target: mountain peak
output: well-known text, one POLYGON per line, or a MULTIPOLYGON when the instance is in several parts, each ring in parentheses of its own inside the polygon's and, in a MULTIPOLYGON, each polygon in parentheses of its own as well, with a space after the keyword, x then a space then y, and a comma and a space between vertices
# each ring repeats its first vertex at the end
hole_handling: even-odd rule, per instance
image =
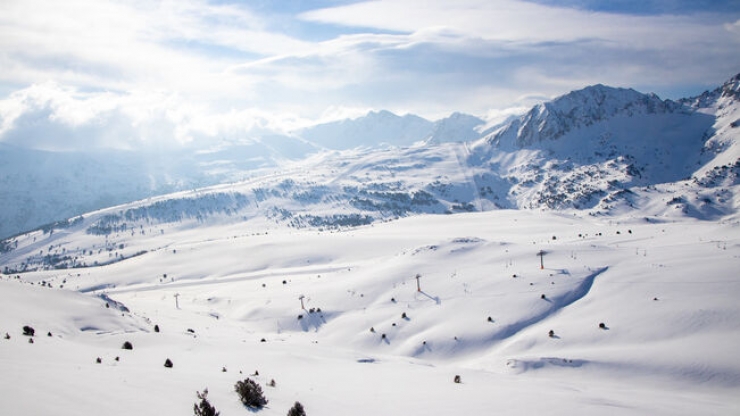
POLYGON ((706 108, 719 107, 736 101, 740 101, 740 72, 723 83, 722 86, 718 87, 713 90, 708 90, 697 96, 680 100, 681 103, 696 108, 706 108))
POLYGON ((740 98, 740 72, 733 77, 724 83, 721 88, 722 92, 722 97, 731 97, 736 99, 740 98))
POLYGON ((372 111, 368 112, 366 116, 358 118, 361 119, 366 118, 371 119, 375 118, 386 119, 391 119, 402 118, 402 117, 390 111, 386 110, 381 110, 377 111, 372 111))
POLYGON ((482 135, 475 129, 479 126, 485 124, 485 121, 477 117, 465 113, 455 112, 448 117, 435 122, 429 138, 430 143, 458 142, 471 141, 479 138, 482 135))
POLYGON ((664 101, 654 94, 644 94, 631 89, 610 87, 599 83, 566 94, 548 102, 536 105, 525 115, 511 122, 489 136, 488 141, 499 146, 508 144, 521 148, 547 140, 556 140, 575 128, 590 126, 595 123, 620 115, 651 114, 673 112, 681 105, 669 100, 664 101))
POLYGON ((348 119, 317 125, 297 132, 298 136, 329 149, 342 150, 360 147, 375 147, 381 144, 387 144, 393 146, 405 146, 424 139, 433 126, 432 122, 418 116, 410 115, 399 116, 387 110, 369 111, 365 116, 354 119, 348 119))

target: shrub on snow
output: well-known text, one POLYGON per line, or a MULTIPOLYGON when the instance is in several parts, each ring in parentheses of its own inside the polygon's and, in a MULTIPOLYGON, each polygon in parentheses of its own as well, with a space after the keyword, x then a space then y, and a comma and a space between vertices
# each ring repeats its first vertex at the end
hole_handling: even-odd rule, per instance
POLYGON ((23 335, 30 336, 34 336, 35 332, 35 329, 27 325, 23 327, 23 335))
POLYGON ((293 407, 288 411, 287 416, 306 416, 305 410, 304 409, 301 403, 296 401, 293 407))
POLYGON ((215 407, 211 405, 207 398, 208 391, 206 388, 203 393, 197 392, 197 397, 201 400, 199 404, 198 403, 194 404, 194 416, 219 416, 220 412, 216 411, 215 407))
POLYGON ((235 389, 242 403, 247 407, 259 409, 265 406, 269 402, 264 397, 262 389, 260 385, 251 379, 248 378, 242 381, 238 381, 235 385, 235 389))

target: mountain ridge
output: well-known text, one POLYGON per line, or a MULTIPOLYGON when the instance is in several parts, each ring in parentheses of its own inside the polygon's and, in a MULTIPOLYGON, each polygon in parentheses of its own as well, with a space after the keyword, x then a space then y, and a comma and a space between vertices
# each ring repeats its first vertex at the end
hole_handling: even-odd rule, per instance
MULTIPOLYGON (((434 123, 424 123, 426 131, 414 137, 415 146, 393 146, 378 150, 362 149, 324 151, 300 160, 284 161, 279 168, 269 163, 247 177, 236 177, 229 172, 239 172, 226 158, 237 153, 230 147, 201 155, 200 164, 225 171, 219 176, 234 185, 218 185, 215 189, 229 189, 231 193, 247 195, 248 204, 227 211, 238 217, 264 216, 296 226, 343 227, 422 213, 436 214, 499 209, 520 209, 577 210, 596 216, 624 210, 648 216, 685 215, 708 219, 733 214, 738 206, 736 189, 740 160, 738 144, 738 75, 714 90, 691 99, 672 101, 628 89, 594 85, 535 106, 527 113, 476 140, 458 142, 444 138, 452 132, 469 132, 482 126, 475 117, 458 113, 434 123)), ((389 112, 374 112, 368 117, 336 123, 331 126, 361 126, 369 120, 393 120, 390 130, 399 129, 405 119, 414 125, 421 119, 414 116, 397 116, 389 112)), ((198 182, 188 182, 180 190, 198 188, 198 182)), ((189 218, 190 207, 178 216, 189 218)), ((205 188, 195 194, 214 193, 205 188)))

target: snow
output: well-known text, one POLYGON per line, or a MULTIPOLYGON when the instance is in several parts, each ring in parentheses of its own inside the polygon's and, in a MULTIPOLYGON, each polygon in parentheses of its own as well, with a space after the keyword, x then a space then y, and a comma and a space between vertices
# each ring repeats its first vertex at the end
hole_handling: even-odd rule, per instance
MULTIPOLYGON (((483 121, 473 116, 456 113, 447 118, 433 122, 414 115, 398 116, 387 111, 372 112, 361 118, 317 125, 286 134, 259 128, 234 133, 226 137, 198 139, 181 149, 153 148, 122 150, 102 149, 79 151, 51 151, 24 147, 23 136, 54 137, 60 133, 52 127, 56 122, 41 117, 0 138, 0 198, 4 202, 0 215, 0 239, 47 224, 96 210, 153 196, 218 184, 247 180, 326 151, 358 148, 369 149, 392 146, 406 146, 425 141, 439 142, 472 140, 479 137, 474 128, 483 121)), ((86 133, 71 131, 64 133, 73 136, 86 133)))
POLYGON ((3 192, 15 200, 24 195, 56 208, 12 214, 20 225, 90 206, 101 208, 0 242, 0 337, 0 392, 0 414, 187 414, 206 387, 209 400, 224 415, 248 412, 233 391, 235 383, 248 377, 260 382, 270 403, 260 414, 284 414, 298 400, 312 414, 607 414, 691 415, 740 413, 740 363, 735 356, 740 344, 740 283, 736 271, 740 261, 740 157, 737 131, 739 106, 737 77, 701 97, 674 102, 628 90, 595 85, 543 104, 478 141, 469 141, 480 120, 460 113, 436 122, 384 112, 316 127, 323 139, 342 149, 312 153, 317 147, 301 132, 270 142, 236 138, 196 153, 187 163, 175 158, 150 171, 131 154, 118 164, 77 164, 88 156, 44 154, 50 170, 26 163, 32 150, 6 153, 9 169, 21 172, 5 178, 3 192), (91 205, 89 198, 61 197, 67 188, 50 173, 62 167, 67 177, 95 177, 80 194, 101 198, 100 188, 111 189, 111 199, 91 205), (369 150, 364 145, 382 136, 392 146, 369 150), (159 184, 181 192, 152 197, 159 184), (127 197, 151 196, 137 202, 111 207, 127 197), (34 337, 22 335, 25 324, 37 329, 34 337), (194 190, 201 181, 220 184, 194 190), (187 173, 188 162, 204 167, 187 173))
POLYGON ((490 131, 479 118, 458 113, 434 123, 413 115, 398 116, 387 111, 371 112, 364 117, 313 126, 286 134, 258 128, 213 140, 196 140, 183 151, 156 150, 152 152, 108 150, 89 152, 46 152, 3 144, 0 150, 0 195, 4 203, 0 215, 0 238, 98 209, 176 191, 196 189, 217 184, 253 184, 246 192, 259 195, 260 212, 249 209, 238 214, 286 218, 299 226, 322 224, 326 226, 366 223, 414 214, 495 210, 500 208, 590 210, 595 216, 640 209, 649 215, 686 215, 715 220, 734 211, 739 164, 738 152, 739 96, 736 77, 714 91, 676 102, 632 90, 594 85, 536 106, 526 114, 490 131), (666 195, 656 201, 654 188, 666 195), (283 183, 294 183, 293 189, 285 189, 283 183), (336 202, 328 208, 325 200, 336 202))
POLYGON ((507 210, 446 216, 419 216, 338 232, 299 230, 252 221, 226 226, 206 224, 127 238, 126 244, 167 247, 102 267, 32 272, 0 278, 0 334, 9 333, 10 340, 0 339, 3 399, 0 404, 2 414, 189 414, 198 392, 208 387, 210 401, 223 415, 247 412, 232 389, 235 382, 250 376, 262 385, 269 403, 259 414, 284 414, 298 400, 309 414, 516 414, 542 412, 549 414, 733 414, 739 411, 740 366, 734 356, 740 343, 740 283, 735 273, 740 255, 740 223, 699 221, 686 218, 672 222, 651 222, 629 217, 602 219, 579 215, 507 210), (36 328, 33 345, 20 332, 24 324, 36 328), (129 309, 125 313, 100 297, 101 293, 129 309), (544 269, 540 269, 538 250, 545 250, 544 269), (131 351, 120 349, 125 340, 134 344, 131 351), (168 357, 175 363, 172 369, 162 367, 168 357))

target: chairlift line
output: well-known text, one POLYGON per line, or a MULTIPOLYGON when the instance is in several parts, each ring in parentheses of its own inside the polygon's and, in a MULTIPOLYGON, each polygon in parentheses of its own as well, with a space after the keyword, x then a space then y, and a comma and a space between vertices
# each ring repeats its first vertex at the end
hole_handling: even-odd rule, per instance
POLYGON ((548 254, 548 252, 544 250, 541 250, 536 254, 540 257, 540 261, 541 265, 540 269, 544 269, 544 260, 543 262, 544 255, 548 254))

